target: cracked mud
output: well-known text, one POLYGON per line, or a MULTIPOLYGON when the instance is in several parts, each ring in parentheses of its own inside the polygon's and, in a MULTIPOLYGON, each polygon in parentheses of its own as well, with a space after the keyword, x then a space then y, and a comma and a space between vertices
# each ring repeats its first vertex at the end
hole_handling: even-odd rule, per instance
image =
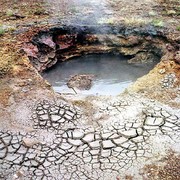
POLYGON ((63 103, 59 104, 55 104, 45 101, 38 104, 34 111, 32 118, 34 131, 27 133, 16 133, 1 130, 0 135, 0 163, 4 165, 0 167, 0 178, 17 179, 21 177, 24 179, 29 179, 33 177, 33 179, 115 179, 122 172, 130 168, 133 164, 141 159, 145 159, 153 156, 154 148, 152 144, 154 138, 159 137, 162 139, 169 136, 171 143, 176 141, 180 129, 179 116, 171 114, 166 108, 159 106, 154 106, 154 103, 149 101, 138 104, 136 102, 117 99, 108 104, 101 105, 98 109, 99 116, 107 116, 108 121, 102 122, 94 114, 94 122, 90 123, 86 122, 86 115, 82 113, 80 109, 63 103), (137 111, 129 119, 124 118, 124 114, 131 112, 129 111, 137 111))

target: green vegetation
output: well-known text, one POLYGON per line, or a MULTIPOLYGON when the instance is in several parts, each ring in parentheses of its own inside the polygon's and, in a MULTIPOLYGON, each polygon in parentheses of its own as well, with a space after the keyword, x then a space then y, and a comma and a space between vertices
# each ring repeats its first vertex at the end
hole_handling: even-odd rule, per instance
POLYGON ((11 9, 9 9, 6 11, 6 15, 10 17, 13 16, 14 13, 13 12, 11 9))
POLYGON ((133 17, 129 18, 124 18, 124 21, 126 25, 131 26, 139 26, 144 25, 149 23, 149 20, 148 19, 144 19, 139 17, 133 17))
POLYGON ((180 26, 177 26, 176 28, 179 32, 180 30, 180 26))
POLYGON ((0 26, 0 36, 4 34, 5 32, 5 30, 1 24, 0 26))
POLYGON ((152 19, 152 24, 156 27, 164 27, 164 22, 162 20, 158 19, 154 19, 153 21, 152 19))
POLYGON ((153 11, 151 11, 147 14, 149 14, 149 16, 157 16, 157 13, 153 11))
POLYGON ((114 18, 101 18, 98 22, 98 24, 115 24, 116 23, 116 19, 114 18))

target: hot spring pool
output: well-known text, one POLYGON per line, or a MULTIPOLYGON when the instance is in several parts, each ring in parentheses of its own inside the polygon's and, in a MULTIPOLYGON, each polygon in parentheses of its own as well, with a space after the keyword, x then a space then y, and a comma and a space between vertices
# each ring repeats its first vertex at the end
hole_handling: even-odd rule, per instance
POLYGON ((148 73, 158 62, 139 63, 135 64, 129 64, 127 61, 127 57, 122 56, 118 55, 106 54, 100 55, 96 55, 86 55, 81 57, 77 57, 65 62, 59 62, 52 68, 43 73, 43 77, 51 83, 55 91, 61 93, 74 93, 74 91, 66 86, 67 82, 71 76, 79 74, 92 74, 94 75, 92 88, 89 90, 82 90, 84 91, 77 90, 78 93, 90 95, 117 95, 125 90, 126 88, 140 77, 148 73))

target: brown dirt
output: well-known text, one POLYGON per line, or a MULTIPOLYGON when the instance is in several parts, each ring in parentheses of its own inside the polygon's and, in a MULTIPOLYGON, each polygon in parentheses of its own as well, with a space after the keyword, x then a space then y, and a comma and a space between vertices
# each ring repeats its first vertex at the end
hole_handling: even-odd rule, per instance
POLYGON ((169 152, 169 153, 166 158, 163 159, 164 165, 151 164, 144 167, 141 175, 142 175, 144 180, 179 180, 180 178, 180 170, 179 172, 180 166, 180 155, 177 155, 173 152, 169 152))

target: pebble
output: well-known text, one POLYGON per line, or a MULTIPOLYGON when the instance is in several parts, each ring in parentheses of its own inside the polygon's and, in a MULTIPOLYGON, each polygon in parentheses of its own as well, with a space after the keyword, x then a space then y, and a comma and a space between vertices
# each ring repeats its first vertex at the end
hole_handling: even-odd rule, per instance
POLYGON ((166 69, 164 68, 162 69, 160 69, 159 72, 160 74, 164 74, 166 71, 166 69))
POLYGON ((37 139, 33 138, 29 138, 23 137, 22 142, 23 140, 23 144, 27 147, 31 147, 39 143, 39 141, 37 139))

